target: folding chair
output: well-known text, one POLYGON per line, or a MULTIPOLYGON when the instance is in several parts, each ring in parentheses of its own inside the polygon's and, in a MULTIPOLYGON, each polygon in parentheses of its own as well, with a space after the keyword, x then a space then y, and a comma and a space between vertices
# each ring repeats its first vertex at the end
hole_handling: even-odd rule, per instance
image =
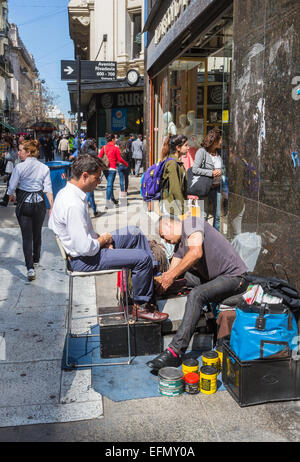
POLYGON ((58 236, 56 236, 57 245, 65 262, 66 273, 69 277, 69 297, 68 308, 67 310, 65 324, 67 328, 66 341, 66 366, 72 368, 90 367, 94 366, 130 365, 132 361, 131 355, 130 332, 129 318, 128 301, 128 290, 125 291, 126 295, 124 300, 122 296, 121 304, 122 310, 117 312, 101 314, 101 316, 111 316, 123 314, 127 325, 128 343, 128 360, 120 362, 99 363, 79 365, 69 362, 69 342, 70 338, 77 338, 100 337, 100 334, 72 334, 72 319, 75 320, 84 319, 94 317, 98 318, 98 314, 78 317, 74 319, 72 315, 73 309, 73 279, 77 277, 85 277, 105 275, 119 272, 122 271, 122 278, 125 282, 125 287, 127 287, 128 273, 126 268, 89 272, 79 272, 71 271, 68 267, 68 256, 58 236))

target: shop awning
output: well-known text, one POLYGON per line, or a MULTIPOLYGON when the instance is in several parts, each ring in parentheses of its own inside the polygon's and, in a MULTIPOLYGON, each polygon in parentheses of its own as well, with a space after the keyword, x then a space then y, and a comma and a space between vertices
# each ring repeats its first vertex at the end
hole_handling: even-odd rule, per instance
POLYGON ((5 127, 5 128, 11 132, 15 133, 16 131, 16 129, 7 123, 0 120, 0 124, 5 127))

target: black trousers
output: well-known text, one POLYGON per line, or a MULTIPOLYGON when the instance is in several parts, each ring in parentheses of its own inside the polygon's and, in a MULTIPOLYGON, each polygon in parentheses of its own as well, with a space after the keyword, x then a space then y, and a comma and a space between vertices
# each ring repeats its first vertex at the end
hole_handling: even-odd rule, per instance
POLYGON ((21 210, 18 220, 21 229, 23 242, 23 250, 25 259, 25 263, 28 270, 34 267, 33 264, 38 263, 40 259, 41 245, 42 240, 41 235, 42 231, 42 227, 46 213, 46 206, 44 201, 36 203, 24 203, 21 210))
POLYGON ((246 290, 248 283, 240 276, 235 277, 225 276, 220 276, 208 282, 202 284, 200 278, 194 274, 189 272, 185 274, 185 277, 189 287, 194 287, 188 295, 183 318, 178 330, 171 342, 170 346, 176 353, 180 355, 184 354, 188 346, 192 336, 196 328, 203 310, 203 305, 212 302, 220 303, 222 301, 232 296, 240 294, 246 290))

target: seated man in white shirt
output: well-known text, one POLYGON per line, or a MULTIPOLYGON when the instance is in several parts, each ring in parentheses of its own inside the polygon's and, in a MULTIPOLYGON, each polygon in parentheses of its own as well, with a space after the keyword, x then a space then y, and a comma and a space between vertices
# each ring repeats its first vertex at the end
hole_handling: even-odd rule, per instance
POLYGON ((105 167, 103 161, 97 157, 89 155, 79 155, 73 163, 71 168, 72 174, 70 182, 57 194, 49 222, 49 226, 60 239, 69 257, 69 266, 72 271, 87 272, 121 268, 125 267, 132 270, 133 300, 134 304, 132 314, 138 318, 159 322, 166 320, 168 315, 160 312, 150 303, 153 295, 153 270, 156 264, 147 240, 143 233, 136 227, 127 227, 112 232, 99 235, 93 230, 87 202, 86 193, 94 190, 99 183, 102 171, 105 167))

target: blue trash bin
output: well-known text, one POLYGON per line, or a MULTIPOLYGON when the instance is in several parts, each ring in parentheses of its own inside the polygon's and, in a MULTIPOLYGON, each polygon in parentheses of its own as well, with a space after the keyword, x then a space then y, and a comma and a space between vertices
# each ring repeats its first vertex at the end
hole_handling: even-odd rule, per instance
MULTIPOLYGON (((52 161, 46 163, 50 170, 50 174, 53 192, 54 199, 59 191, 66 186, 68 180, 70 176, 70 173, 72 162, 64 161, 52 161)), ((50 205, 45 194, 46 206, 50 210, 50 205)))

